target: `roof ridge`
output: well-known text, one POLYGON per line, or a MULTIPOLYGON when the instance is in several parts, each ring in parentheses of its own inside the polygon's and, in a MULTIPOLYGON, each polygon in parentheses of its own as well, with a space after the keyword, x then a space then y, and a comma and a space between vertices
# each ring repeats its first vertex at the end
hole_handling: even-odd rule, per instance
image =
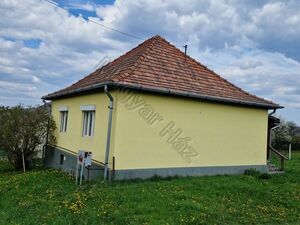
POLYGON ((138 48, 147 42, 151 41, 154 37, 151 38, 146 40, 130 50, 125 52, 125 53, 116 58, 112 61, 105 65, 105 66, 114 64, 117 60, 121 60, 120 59, 125 57, 126 56, 130 53, 131 53, 138 48))
POLYGON ((93 75, 100 72, 101 74, 101 72, 105 67, 109 65, 109 63, 108 63, 103 66, 97 69, 93 72, 76 81, 71 84, 65 88, 63 88, 55 92, 54 93, 58 92, 63 91, 71 87, 79 82, 80 82, 84 80, 89 76, 93 75))
MULTIPOLYGON (((59 90, 54 92, 54 93, 58 92, 63 91, 66 89, 71 87, 79 82, 80 82, 84 80, 89 76, 95 74, 101 74, 101 70, 102 72, 104 68, 108 66, 113 65, 116 61, 121 59, 125 57, 130 53, 144 44, 146 44, 148 42, 152 41, 158 37, 158 35, 156 35, 151 38, 146 40, 130 50, 131 51, 127 51, 122 55, 116 58, 112 61, 102 66, 91 73, 76 81, 72 83, 68 86, 64 88, 59 89, 59 90)), ((110 80, 113 81, 114 81, 114 79, 110 80)), ((129 72, 132 73, 132 72, 133 71, 129 72)))
MULTIPOLYGON (((195 59, 188 55, 186 55, 187 57, 188 58, 197 64, 203 67, 216 76, 217 76, 225 82, 230 85, 242 92, 250 96, 252 96, 258 98, 259 98, 270 103, 275 104, 274 102, 267 100, 261 97, 259 97, 244 90, 232 83, 218 74, 214 71, 203 64, 195 59)), ((185 55, 182 51, 168 41, 162 37, 158 36, 161 38, 166 42, 173 47, 183 55, 185 55)))
MULTIPOLYGON (((146 57, 148 53, 150 48, 153 48, 154 43, 156 42, 158 37, 161 37, 157 35, 145 41, 138 46, 136 47, 138 47, 144 44, 148 41, 150 42, 149 44, 141 55, 130 69, 130 72, 126 73, 122 76, 121 74, 116 76, 117 81, 122 81, 133 73, 135 68, 139 65, 141 64, 141 63, 146 57)), ((133 48, 132 50, 134 50, 133 48)), ((131 52, 130 50, 129 52, 131 52)))
POLYGON ((227 80, 195 59, 190 56, 185 54, 182 50, 159 35, 156 35, 144 41, 132 49, 103 66, 97 69, 92 73, 69 86, 53 93, 47 95, 45 99, 51 99, 58 98, 75 93, 87 92, 90 90, 95 90, 101 88, 104 84, 115 85, 119 83, 126 83, 130 85, 141 87, 152 87, 165 90, 169 94, 177 92, 188 92, 187 96, 190 97, 201 95, 203 99, 222 101, 229 101, 226 99, 233 99, 235 103, 242 104, 249 102, 260 104, 267 108, 280 108, 279 105, 263 98, 259 97, 244 90, 227 80))

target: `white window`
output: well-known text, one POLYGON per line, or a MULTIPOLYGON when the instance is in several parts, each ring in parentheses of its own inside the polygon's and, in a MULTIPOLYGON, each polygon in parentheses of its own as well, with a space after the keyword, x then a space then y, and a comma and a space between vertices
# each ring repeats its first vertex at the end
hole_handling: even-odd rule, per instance
POLYGON ((83 121, 82 136, 92 136, 94 135, 94 131, 95 115, 95 111, 93 110, 88 110, 90 111, 83 110, 83 121))
POLYGON ((68 115, 68 111, 60 111, 60 132, 66 132, 67 130, 67 125, 68 115))

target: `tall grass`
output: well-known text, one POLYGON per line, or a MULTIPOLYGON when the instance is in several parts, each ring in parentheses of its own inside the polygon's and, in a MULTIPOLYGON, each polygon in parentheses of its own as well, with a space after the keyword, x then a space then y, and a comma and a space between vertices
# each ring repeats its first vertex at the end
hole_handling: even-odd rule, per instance
POLYGON ((286 163, 286 173, 281 175, 272 175, 270 179, 261 179, 257 176, 250 175, 198 177, 187 178, 154 179, 146 181, 137 180, 133 181, 113 182, 108 184, 97 181, 86 183, 82 187, 75 186, 73 178, 57 170, 33 170, 24 174, 5 169, 1 161, 0 174, 0 224, 57 224, 61 225, 68 224, 151 224, 300 224, 300 153, 295 153, 292 160, 286 163))

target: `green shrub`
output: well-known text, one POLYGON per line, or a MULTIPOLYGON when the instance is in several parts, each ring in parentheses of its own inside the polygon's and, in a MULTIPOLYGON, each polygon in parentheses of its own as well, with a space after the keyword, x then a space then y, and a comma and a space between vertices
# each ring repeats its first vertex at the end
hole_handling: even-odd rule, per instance
POLYGON ((259 179, 270 179, 271 177, 271 175, 267 173, 263 173, 259 175, 259 179))
POLYGON ((244 172, 245 175, 256 176, 257 176, 261 173, 260 172, 253 168, 249 168, 251 169, 246 169, 244 172))

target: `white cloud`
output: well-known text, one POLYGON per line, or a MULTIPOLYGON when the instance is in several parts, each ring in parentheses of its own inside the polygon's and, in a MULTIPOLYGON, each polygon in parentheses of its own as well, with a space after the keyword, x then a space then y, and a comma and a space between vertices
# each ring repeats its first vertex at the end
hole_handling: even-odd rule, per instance
POLYGON ((280 53, 272 53, 254 49, 249 49, 245 51, 233 47, 218 51, 208 51, 200 52, 199 55, 200 60, 205 63, 214 62, 211 66, 220 74, 227 79, 233 82, 239 86, 250 92, 277 102, 287 107, 292 107, 299 106, 300 90, 300 63, 287 57, 280 53))
POLYGON ((77 9, 89 11, 95 11, 96 9, 96 8, 95 4, 89 3, 91 2, 83 3, 73 2, 72 4, 72 2, 65 8, 73 9, 77 9))
MULTIPOLYGON (((25 88, 26 85, 38 83, 37 88, 30 90, 38 103, 41 96, 47 93, 63 87, 89 73, 106 54, 115 57, 122 51, 127 48, 128 44, 108 38, 105 30, 94 24, 70 15, 62 9, 58 9, 44 1, 32 0, 21 3, 18 1, 0 1, 0 13, 3 17, 0 21, 0 81, 5 82, 10 81, 23 83, 25 88), (23 40, 29 40, 31 39, 40 39, 41 43, 38 48, 31 48, 24 45, 23 40)), ((16 99, 12 102, 17 104, 19 100, 16 94, 16 99)), ((5 91, 15 91, 11 89, 5 91)), ((15 87, 20 88, 20 85, 15 87)))
POLYGON ((36 87, 31 85, 20 83, 10 82, 4 81, 0 81, 0 88, 4 89, 5 90, 20 91, 18 92, 27 91, 32 91, 36 90, 36 87))
MULTIPOLYGON (((299 50, 300 28, 300 4, 296 1, 279 1, 274 0, 264 1, 214 0, 210 1, 202 0, 175 1, 155 0, 118 0, 112 5, 98 5, 90 1, 72 1, 65 7, 89 11, 95 11, 100 18, 91 18, 100 22, 105 25, 145 38, 158 34, 162 35, 179 47, 188 44, 188 53, 221 74, 234 83, 258 95, 280 103, 291 108, 299 107, 300 90, 300 54, 299 50)), ((42 95, 64 87, 92 71, 98 63, 106 56, 112 59, 137 45, 139 41, 109 30, 70 14, 42 0, 30 0, 26 1, 10 0, 2 0, 0 4, 0 77, 1 93, 0 104, 8 104, 2 96, 6 96, 11 105, 20 101, 30 104, 37 102, 42 95), (26 41, 40 41, 36 47, 26 45, 26 41)))
POLYGON ((252 20, 255 26, 263 30, 260 34, 265 37, 270 35, 274 35, 284 39, 291 38, 300 37, 300 25, 299 27, 300 19, 300 4, 296 5, 293 1, 288 1, 284 2, 272 2, 265 5, 261 8, 256 10, 252 13, 252 20))

